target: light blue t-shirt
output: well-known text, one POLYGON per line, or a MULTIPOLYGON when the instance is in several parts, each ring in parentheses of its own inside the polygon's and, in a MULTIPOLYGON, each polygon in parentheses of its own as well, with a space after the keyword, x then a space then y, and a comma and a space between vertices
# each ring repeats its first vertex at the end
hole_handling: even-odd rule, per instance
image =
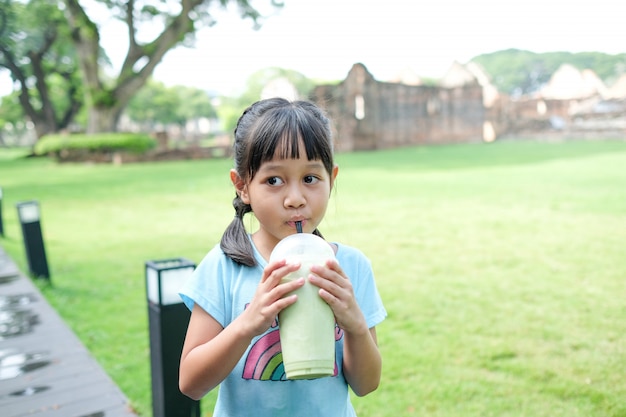
MULTIPOLYGON (((276 417, 280 416, 299 417, 351 417, 356 415, 349 398, 348 386, 343 374, 343 331, 336 329, 336 375, 312 380, 287 380, 284 372, 277 320, 267 331, 254 339, 234 369, 220 385, 214 417, 276 417)), ((190 311, 196 303, 225 327, 241 314, 253 297, 267 263, 255 248, 255 255, 258 265, 254 267, 243 266, 234 262, 216 245, 200 263, 180 292, 180 296, 190 311)), ((353 285, 355 296, 370 328, 382 322, 387 315, 376 287, 370 262, 360 250, 339 243, 336 258, 353 285)))

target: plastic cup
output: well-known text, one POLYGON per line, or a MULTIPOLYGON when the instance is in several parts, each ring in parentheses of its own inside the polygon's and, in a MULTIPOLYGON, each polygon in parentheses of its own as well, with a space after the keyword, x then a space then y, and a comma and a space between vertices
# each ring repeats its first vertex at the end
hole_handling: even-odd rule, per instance
MULTIPOLYGON (((285 373, 288 379, 313 379, 333 375, 335 364, 335 324, 334 315, 330 307, 319 295, 319 287, 313 285, 306 280, 305 285, 293 292, 299 296, 296 302, 279 313, 279 329, 285 373)), ((282 282, 287 282, 309 276, 311 265, 323 265, 327 260, 335 257, 334 252, 328 243, 316 235, 305 233, 298 233, 286 237, 277 244, 270 257, 270 261, 281 259, 286 259, 288 263, 300 262, 301 268, 283 278, 282 282)))

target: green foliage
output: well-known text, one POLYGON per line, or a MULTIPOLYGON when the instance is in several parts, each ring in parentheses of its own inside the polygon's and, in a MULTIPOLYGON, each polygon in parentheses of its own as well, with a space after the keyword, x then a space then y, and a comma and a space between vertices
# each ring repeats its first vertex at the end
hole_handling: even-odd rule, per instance
POLYGON ((218 112, 223 125, 223 129, 229 132, 234 130, 238 118, 248 105, 260 99, 264 88, 271 82, 276 80, 283 79, 287 80, 294 87, 299 98, 306 99, 315 85, 313 81, 298 71, 277 67, 269 67, 260 70, 252 74, 248 79, 246 83, 246 87, 242 94, 235 98, 229 97, 223 97, 221 105, 218 112))
POLYGON ((3 1, 0 5, 3 14, 2 37, 0 37, 0 45, 10 51, 12 56, 27 58, 28 51, 39 50, 49 37, 61 35, 65 36, 69 35, 62 11, 57 7, 55 2, 48 0, 31 0, 27 3, 19 1, 3 1))
POLYGON ((93 101, 91 104, 96 107, 102 107, 106 108, 111 107, 115 104, 117 100, 114 93, 111 89, 106 88, 102 88, 97 90, 93 90, 91 96, 93 101))
POLYGON ((182 125, 189 120, 206 117, 211 118, 216 117, 216 111, 211 102, 211 97, 204 91, 191 87, 181 86, 167 87, 163 83, 151 80, 133 97, 125 111, 131 119, 139 123, 155 124, 157 123, 182 125))
POLYGON ((57 154, 66 150, 80 150, 90 152, 101 152, 124 151, 135 153, 141 153, 153 148, 156 146, 156 141, 148 135, 131 133, 104 133, 100 134, 49 135, 45 136, 37 142, 34 148, 34 153, 38 155, 57 154))
POLYGON ((235 99, 227 97, 223 97, 217 111, 221 126, 222 131, 230 133, 234 131, 238 120, 246 106, 246 105, 235 99))
POLYGON ((193 87, 183 86, 177 86, 173 87, 182 103, 181 104, 179 110, 180 114, 187 120, 203 117, 209 118, 213 118, 217 117, 217 113, 211 101, 210 95, 206 92, 193 87))
POLYGON ((584 52, 580 53, 560 52, 536 53, 524 50, 514 49, 510 49, 477 56, 471 60, 480 64, 491 77, 494 84, 500 91, 511 94, 531 93, 547 83, 554 72, 563 64, 567 63, 572 65, 580 70, 591 69, 606 83, 610 85, 622 74, 626 72, 626 54, 613 55, 597 52, 584 52))
POLYGON ((0 98, 0 124, 4 125, 8 124, 17 125, 24 122, 24 114, 22 109, 19 103, 19 92, 15 91, 8 95, 0 98))
MULTIPOLYGON (((71 41, 71 33, 62 11, 56 2, 49 0, 31 0, 27 2, 13 1, 5 1, 0 4, 1 11, 4 16, 0 37, 0 66, 10 71, 12 79, 26 92, 26 100, 13 102, 3 101, 2 108, 19 106, 19 116, 22 120, 26 118, 35 123, 42 133, 52 132, 67 128, 73 121, 82 106, 82 85, 74 47, 71 41)), ((11 119, 11 124, 18 125, 20 121, 11 119)), ((19 90, 11 94, 17 96, 19 90)), ((9 110, 14 116, 16 111, 9 110)))

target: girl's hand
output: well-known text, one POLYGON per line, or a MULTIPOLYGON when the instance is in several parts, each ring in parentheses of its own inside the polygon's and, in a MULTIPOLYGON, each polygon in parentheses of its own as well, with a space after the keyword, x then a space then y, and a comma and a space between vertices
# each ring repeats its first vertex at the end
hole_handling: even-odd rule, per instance
POLYGON ((296 294, 285 296, 289 293, 303 286, 305 282, 303 278, 290 282, 282 284, 280 282, 286 275, 299 269, 300 264, 287 264, 285 260, 270 262, 264 270, 259 284, 252 300, 248 306, 242 314, 245 318, 244 322, 247 327, 246 331, 252 336, 259 335, 268 329, 272 324, 280 311, 292 304, 298 299, 296 294))
POLYGON ((351 333, 363 333, 369 331, 364 317, 358 305, 354 294, 353 287, 349 279, 343 271, 337 261, 333 259, 326 262, 325 266, 314 265, 310 268, 312 273, 309 277, 309 281, 320 288, 319 293, 320 297, 326 301, 332 309, 339 327, 346 332, 351 333))
POLYGON ((329 305, 333 311, 338 325, 344 332, 344 346, 343 369, 346 380, 356 395, 363 396, 375 390, 380 382, 382 363, 381 357, 377 346, 375 328, 368 329, 366 321, 362 312, 356 301, 352 284, 336 260, 328 260, 324 266, 312 266, 309 281, 320 288, 318 293, 329 305))

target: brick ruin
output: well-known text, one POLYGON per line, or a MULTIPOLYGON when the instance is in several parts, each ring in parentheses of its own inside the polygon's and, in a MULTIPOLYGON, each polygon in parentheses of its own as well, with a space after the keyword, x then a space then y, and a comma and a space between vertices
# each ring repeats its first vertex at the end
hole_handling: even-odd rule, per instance
POLYGON ((469 64, 465 66, 455 63, 437 86, 411 85, 398 82, 383 82, 375 80, 363 64, 357 63, 350 70, 345 80, 336 85, 319 85, 313 91, 310 98, 326 110, 334 123, 337 151, 369 150, 428 144, 471 143, 500 139, 525 138, 558 139, 587 138, 626 139, 626 76, 610 90, 602 87, 600 81, 593 78, 594 84, 589 83, 589 74, 584 72, 584 84, 572 82, 572 69, 566 66, 555 73, 549 85, 535 95, 513 98, 499 92, 490 84, 488 76, 476 65, 469 64), (559 77, 565 78, 564 73, 569 77, 569 82, 560 81, 559 77), (577 84, 586 86, 576 90, 577 84))
POLYGON ((485 117, 485 109, 482 103, 482 87, 477 83, 447 88, 418 85, 411 85, 376 81, 363 64, 355 64, 344 81, 337 85, 319 85, 314 90, 310 98, 325 109, 333 121, 336 130, 337 150, 344 151, 381 149, 421 144, 468 142, 481 142, 483 135, 483 121, 485 117))

